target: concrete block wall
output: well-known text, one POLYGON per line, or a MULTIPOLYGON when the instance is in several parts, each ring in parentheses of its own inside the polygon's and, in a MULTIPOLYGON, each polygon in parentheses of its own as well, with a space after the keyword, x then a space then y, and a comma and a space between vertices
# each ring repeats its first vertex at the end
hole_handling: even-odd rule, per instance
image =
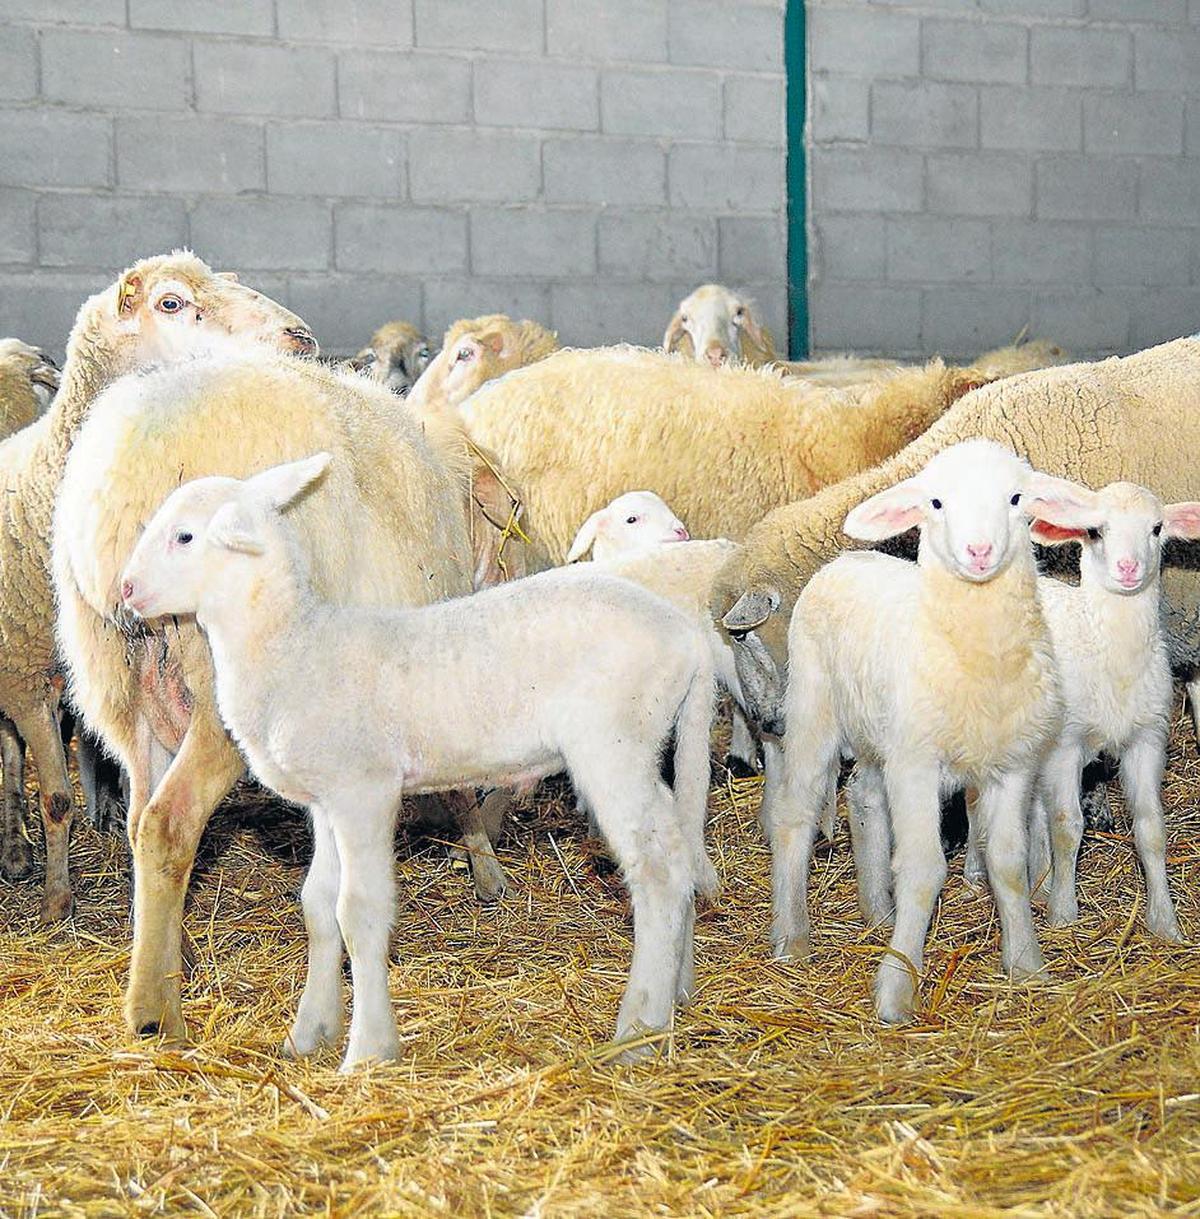
POLYGON ((774 331, 783 337, 786 309, 782 0, 0 0, 0 330, 59 351, 79 302, 137 256, 187 243, 218 266, 233 268, 305 316, 329 351, 352 351, 385 318, 408 317, 437 337, 455 317, 501 310, 537 318, 558 328, 565 342, 659 341, 675 302, 700 281, 719 278, 756 294, 774 331))
POLYGON ((1127 351, 1200 330, 1200 1, 1187 0, 808 0, 810 135, 810 307, 814 347, 965 355, 1012 338, 1022 327, 1057 339, 1079 355, 1127 351))

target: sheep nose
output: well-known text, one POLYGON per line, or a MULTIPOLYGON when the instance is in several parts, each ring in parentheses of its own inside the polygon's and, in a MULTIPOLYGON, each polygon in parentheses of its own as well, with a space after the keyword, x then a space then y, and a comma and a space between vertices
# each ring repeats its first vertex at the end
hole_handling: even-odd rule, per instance
POLYGON ((718 345, 710 345, 707 349, 705 354, 708 361, 713 367, 720 367, 726 360, 727 354, 724 348, 718 345))
POLYGON ((1140 565, 1138 560, 1131 558, 1123 558, 1118 560, 1116 565, 1120 576, 1132 579, 1138 575, 1140 565))
POLYGON ((977 562, 982 563, 987 561, 991 554, 993 548, 991 543, 986 542, 984 543, 968 544, 966 548, 968 555, 977 562))
POLYGON ((690 536, 687 529, 681 525, 675 528, 675 535, 677 539, 681 541, 685 540, 689 540, 690 536))
POLYGON ((284 329, 283 333, 289 341, 289 345, 297 354, 310 355, 317 354, 318 345, 314 335, 306 328, 297 326, 284 329))
POLYGON ((121 585, 121 593, 123 601, 127 603, 132 600, 134 593, 134 585, 131 580, 125 579, 121 585))

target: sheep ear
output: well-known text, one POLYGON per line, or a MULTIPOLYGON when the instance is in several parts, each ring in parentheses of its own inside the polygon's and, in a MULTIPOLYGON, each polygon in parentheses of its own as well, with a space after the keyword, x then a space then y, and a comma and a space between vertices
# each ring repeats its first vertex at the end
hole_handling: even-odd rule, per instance
POLYGON ((233 283, 239 282, 239 278, 237 273, 232 271, 219 271, 215 273, 217 277, 233 283))
POLYGON ((866 541, 878 541, 899 535, 918 525, 923 518, 922 508, 926 495, 916 478, 910 478, 871 497, 849 513, 843 525, 843 532, 853 538, 866 541))
POLYGON ((1028 480, 1023 495, 1022 505, 1032 519, 1031 532, 1035 540, 1053 545, 1056 541, 1070 541, 1090 528, 1103 525, 1103 513, 1097 504, 1094 492, 1078 483, 1034 471, 1028 480), (1056 536, 1063 533, 1069 536, 1056 536))
POLYGON ((1054 546, 1067 544, 1073 542, 1082 542, 1086 534, 1086 530, 1066 528, 1036 518, 1031 521, 1030 531, 1033 541, 1043 546, 1054 546))
POLYGON ((743 304, 743 315, 740 325, 746 336, 750 339, 764 359, 773 359, 776 355, 772 335, 758 321, 749 305, 743 304))
POLYGON ((662 346, 664 352, 671 353, 680 342, 685 332, 684 328, 682 311, 676 311, 665 332, 662 346))
POLYGON ((255 528, 253 520, 243 505, 236 502, 230 502, 221 506, 211 519, 208 529, 208 539, 211 543, 237 553, 256 555, 264 553, 265 544, 255 528))
POLYGON ((490 350, 493 354, 498 355, 502 353, 505 347, 505 336, 500 330, 496 329, 477 334, 473 336, 480 345, 490 350))
POLYGON ((142 299, 144 286, 142 275, 130 269, 124 273, 118 281, 116 288, 116 312, 119 317, 129 317, 135 310, 142 299))
POLYGON ((1170 504, 1165 507, 1163 517, 1165 536, 1182 539, 1200 539, 1200 502, 1189 501, 1170 504))
POLYGON ((567 554, 567 563, 572 563, 582 558, 591 548, 595 541, 597 533, 606 511, 602 509, 590 515, 577 533, 567 554))
POLYGON ((332 455, 327 452, 321 452, 301 460, 273 467, 258 474, 247 480, 247 485, 264 497, 272 508, 280 510, 292 504, 303 491, 324 474, 332 460, 332 455))

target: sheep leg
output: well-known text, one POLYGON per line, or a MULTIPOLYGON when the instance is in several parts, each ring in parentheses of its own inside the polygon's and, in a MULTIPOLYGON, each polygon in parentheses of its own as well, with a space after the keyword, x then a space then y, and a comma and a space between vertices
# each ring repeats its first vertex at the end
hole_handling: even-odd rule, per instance
POLYGON ((337 909, 340 880, 340 859, 329 819, 319 807, 313 807, 312 812, 314 847, 313 857, 301 894, 308 944, 308 960, 305 984, 292 1028, 283 1045, 283 1053, 290 1057, 305 1056, 324 1046, 331 1046, 341 1038, 343 1023, 341 984, 342 939, 338 924, 337 909))
POLYGON ((764 782, 757 816, 763 836, 768 844, 772 842, 771 809, 777 798, 776 791, 783 780, 784 752, 782 741, 778 738, 771 736, 764 736, 762 743, 763 749, 763 765, 764 782))
POLYGON ((1135 841, 1147 886, 1147 926, 1152 934, 1170 942, 1182 942, 1183 938, 1169 889, 1166 867, 1166 834, 1161 799, 1161 789, 1165 758, 1165 741, 1156 733, 1146 733, 1139 736, 1126 747, 1120 760, 1122 786, 1131 810, 1135 841))
POLYGON ((353 997, 349 1037, 340 1072, 347 1073, 366 1060, 391 1061, 399 1055, 399 1037, 388 988, 388 948, 395 912, 395 885, 393 841, 395 813, 399 806, 399 793, 391 793, 383 801, 378 793, 342 793, 335 804, 327 801, 328 815, 341 867, 335 916, 351 962, 353 997))
POLYGON ((24 764, 25 747, 14 725, 7 719, 0 716, 0 760, 3 766, 3 794, 0 815, 3 820, 0 841, 0 876, 13 881, 24 879, 30 875, 34 866, 32 847, 24 832, 25 817, 24 764))
POLYGON ((978 808, 978 791, 969 788, 966 794, 967 818, 967 839, 963 870, 964 880, 974 888, 981 889, 985 887, 987 878, 985 855, 987 832, 986 823, 978 808))
POLYGON ((888 763, 884 776, 888 805, 891 809, 894 839, 893 864, 895 903, 895 923, 888 950, 878 968, 873 988, 878 1018, 888 1024, 906 1023, 915 1012, 916 983, 923 965, 924 945, 934 906, 944 884, 947 868, 941 843, 938 768, 932 760, 921 766, 915 759, 888 763))
POLYGON ((882 772, 877 766, 858 764, 846 786, 852 849, 855 866, 860 914, 867 925, 872 926, 891 922, 894 910, 890 866, 892 847, 888 807, 882 772))
POLYGON ((106 756, 96 739, 78 722, 78 742, 77 753, 81 786, 84 792, 86 813, 89 821, 99 832, 111 831, 124 824, 127 792, 123 791, 124 776, 120 767, 106 756))
MULTIPOLYGON (((1046 920, 1053 926, 1067 925, 1079 919, 1076 886, 1076 863, 1084 826, 1079 791, 1082 758, 1077 748, 1068 745, 1054 750, 1044 765, 1041 797, 1034 800, 1034 817, 1047 820, 1052 857, 1050 867, 1051 874, 1046 920), (1039 813, 1037 807, 1043 798, 1047 803, 1045 813, 1039 813)), ((1037 839, 1041 831, 1035 828, 1031 855, 1038 856, 1037 839)))
MULTIPOLYGON (((690 992, 695 982, 684 957, 688 944, 688 916, 693 907, 693 858, 676 814, 674 797, 658 778, 656 758, 568 757, 567 761, 575 783, 595 813, 599 826, 621 869, 631 895, 634 921, 634 950, 627 984, 619 1009, 615 1039, 618 1043, 670 1028, 675 1000, 682 989, 690 992)), ((658 1046, 648 1044, 623 1051, 622 1062, 657 1053, 658 1046)))
POLYGON ((1030 804, 1029 823, 1029 854, 1028 875, 1032 902, 1037 905, 1047 904, 1053 877, 1053 857, 1047 796, 1041 784, 1036 784, 1030 804))
POLYGON ((1200 671, 1193 671, 1192 675, 1186 682, 1187 701, 1190 709, 1193 725, 1194 735, 1198 746, 1200 746, 1200 671))
POLYGON ((732 702, 730 710, 732 728, 730 744, 725 761, 726 767, 735 778, 748 778, 757 774, 758 747, 756 738, 744 713, 736 702, 732 702))
POLYGON ((133 1033, 183 1040, 186 1036, 180 993, 182 962, 182 916, 189 878, 201 835, 217 806, 243 772, 243 762, 213 713, 198 703, 179 751, 150 797, 143 805, 144 784, 151 778, 155 743, 145 741, 138 769, 131 768, 131 804, 128 823, 134 866, 134 936, 125 1006, 126 1023, 133 1033))
MULTIPOLYGON (((482 902, 495 902, 501 898, 507 886, 507 877, 495 854, 492 839, 488 832, 480 803, 472 792, 457 791, 443 793, 441 798, 452 814, 461 836, 470 867, 476 898, 482 902)), ((500 803, 500 815, 502 819, 504 806, 500 803)), ((494 807, 488 814, 494 813, 494 807)))
POLYGON ((46 851, 46 870, 40 918, 44 925, 69 917, 74 907, 69 871, 69 845, 74 806, 74 799, 56 713, 51 705, 44 703, 27 716, 22 716, 15 721, 17 730, 24 739, 37 769, 46 851))
POLYGON ((1015 978, 1028 977, 1042 970, 1045 964, 1036 937, 1029 898, 1026 812, 1034 775, 1028 771, 1012 771, 983 786, 980 791, 980 810, 986 817, 988 829, 986 856, 990 883, 1001 926, 1002 960, 1005 971, 1015 978))

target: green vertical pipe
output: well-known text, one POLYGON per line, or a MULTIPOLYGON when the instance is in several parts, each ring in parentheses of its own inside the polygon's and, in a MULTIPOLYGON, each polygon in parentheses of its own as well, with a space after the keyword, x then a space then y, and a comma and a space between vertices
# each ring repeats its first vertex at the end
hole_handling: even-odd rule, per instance
POLYGON ((787 162, 787 249, 788 271, 789 345, 791 359, 805 358, 809 352, 807 197, 805 126, 807 93, 805 0, 789 0, 785 15, 784 48, 787 106, 786 118, 787 162))

